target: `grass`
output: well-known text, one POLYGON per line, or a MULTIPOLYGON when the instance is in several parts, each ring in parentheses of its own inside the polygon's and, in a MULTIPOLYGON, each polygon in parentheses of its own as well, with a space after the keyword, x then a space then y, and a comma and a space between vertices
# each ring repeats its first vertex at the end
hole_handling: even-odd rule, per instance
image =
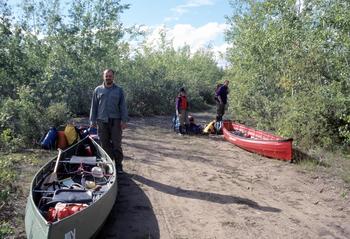
POLYGON ((12 197, 16 192, 16 188, 13 182, 15 181, 16 177, 15 164, 20 160, 16 157, 12 157, 9 155, 0 155, 0 203, 1 201, 0 210, 0 238, 4 238, 12 233, 13 233, 13 229, 10 223, 6 213, 9 209, 10 203, 12 197))
POLYGON ((345 183, 348 183, 346 184, 350 185, 350 154, 346 154, 341 160, 340 166, 341 170, 341 176, 345 183))
POLYGON ((347 199, 349 196, 349 192, 346 190, 345 190, 341 193, 341 197, 345 199, 347 199))
POLYGON ((6 238, 6 236, 8 236, 12 234, 13 234, 13 229, 9 223, 5 222, 1 222, 0 227, 0 238, 6 238))
MULTIPOLYGON (((315 172, 324 172, 330 176, 335 177, 341 179, 344 183, 345 188, 350 188, 350 156, 348 153, 339 151, 331 152, 320 149, 316 150, 311 150, 307 152, 303 151, 299 149, 295 149, 293 154, 293 161, 301 168, 308 171, 315 172)), ((347 192, 348 190, 344 191, 347 192)))
POLYGON ((14 202, 18 203, 20 198, 25 199, 27 195, 24 195, 23 184, 27 185, 29 179, 29 182, 35 172, 31 172, 31 170, 35 170, 43 163, 43 159, 48 159, 50 152, 44 153, 41 151, 30 151, 26 152, 11 154, 0 153, 0 238, 13 238, 16 230, 18 226, 18 222, 24 220, 20 217, 24 211, 25 202, 20 202, 19 204, 24 208, 18 208, 14 202), (24 176, 22 170, 30 171, 27 179, 19 178, 24 176))
POLYGON ((293 162, 300 166, 302 169, 313 171, 320 167, 327 168, 331 167, 331 165, 327 159, 327 158, 324 153, 325 152, 316 151, 312 151, 306 152, 300 149, 296 148, 297 149, 293 149, 293 162))

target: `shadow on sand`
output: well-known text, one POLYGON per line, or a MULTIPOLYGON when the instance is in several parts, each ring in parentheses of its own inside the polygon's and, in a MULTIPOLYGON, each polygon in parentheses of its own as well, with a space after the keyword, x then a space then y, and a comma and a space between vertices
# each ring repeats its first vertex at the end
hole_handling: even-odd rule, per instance
POLYGON ((133 175, 132 178, 141 183, 153 188, 158 191, 165 193, 182 197, 208 201, 221 204, 239 204, 246 205, 252 208, 263 211, 270 212, 281 212, 281 210, 277 208, 260 206, 259 204, 252 200, 245 198, 235 196, 218 194, 217 193, 203 192, 183 189, 176 187, 171 186, 156 182, 139 175, 133 175))
POLYGON ((118 194, 116 202, 112 208, 111 212, 96 238, 101 239, 109 239, 116 238, 121 239, 126 238, 130 239, 137 238, 144 238, 159 239, 160 237, 158 222, 153 210, 151 203, 144 192, 131 178, 128 174, 123 174, 119 176, 118 189, 118 194))

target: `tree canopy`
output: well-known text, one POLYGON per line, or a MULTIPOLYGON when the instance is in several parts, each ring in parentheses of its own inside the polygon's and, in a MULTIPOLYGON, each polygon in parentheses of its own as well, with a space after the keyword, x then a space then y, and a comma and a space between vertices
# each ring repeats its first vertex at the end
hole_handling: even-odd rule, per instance
POLYGON ((234 11, 232 15, 227 18, 229 29, 226 36, 231 45, 228 55, 228 60, 231 65, 226 77, 233 79, 230 107, 236 119, 243 120, 250 119, 261 128, 276 130, 279 134, 294 138, 296 143, 304 147, 345 145, 350 143, 350 107, 350 69, 349 65, 350 55, 350 18, 350 6, 349 2, 338 0, 333 1, 323 0, 288 1, 276 0, 255 1, 231 1, 234 11))
POLYGON ((0 70, 0 148, 5 149, 31 146, 41 138, 50 127, 63 124, 71 117, 82 115, 87 116, 90 109, 91 96, 94 88, 102 82, 102 71, 108 67, 117 70, 116 82, 125 89, 130 115, 170 114, 174 112, 174 100, 180 87, 185 87, 190 94, 190 104, 193 109, 202 109, 212 102, 212 86, 222 78, 223 70, 217 65, 212 53, 205 49, 192 53, 188 46, 176 50, 171 43, 165 40, 166 32, 161 32, 163 43, 156 50, 144 44, 133 50, 127 36, 140 36, 139 32, 134 27, 126 28, 120 20, 120 15, 130 7, 120 3, 120 0, 77 0, 68 6, 68 13, 62 13, 62 1, 54 0, 30 1, 26 0, 22 2, 23 13, 21 17, 13 15, 6 1, 0 0, 0 40, 1 48, 0 55, 2 60, 0 70))

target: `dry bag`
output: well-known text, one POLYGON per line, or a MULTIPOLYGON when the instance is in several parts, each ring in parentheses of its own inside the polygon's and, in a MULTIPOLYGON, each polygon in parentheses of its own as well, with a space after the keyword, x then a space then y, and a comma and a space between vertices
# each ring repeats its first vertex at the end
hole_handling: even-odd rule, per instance
POLYGON ((64 134, 65 134, 68 145, 71 145, 76 142, 79 138, 79 136, 75 127, 73 124, 67 124, 66 128, 65 126, 64 134))

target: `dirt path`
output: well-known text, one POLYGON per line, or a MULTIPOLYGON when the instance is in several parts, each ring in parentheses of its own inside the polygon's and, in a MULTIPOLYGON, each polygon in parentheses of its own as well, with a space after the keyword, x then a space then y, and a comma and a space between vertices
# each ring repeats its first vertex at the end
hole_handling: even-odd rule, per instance
MULTIPOLYGON (((251 154, 224 141, 221 136, 178 136, 171 131, 170 117, 152 117, 154 118, 132 119, 129 129, 125 130, 123 145, 126 157, 124 163, 126 173, 119 180, 119 194, 113 210, 100 234, 100 238, 159 238, 163 239, 206 238, 350 238, 350 200, 341 197, 342 189, 339 183, 330 178, 303 172, 296 165, 251 154)), ((194 115, 200 122, 209 121, 210 115, 194 115)))

